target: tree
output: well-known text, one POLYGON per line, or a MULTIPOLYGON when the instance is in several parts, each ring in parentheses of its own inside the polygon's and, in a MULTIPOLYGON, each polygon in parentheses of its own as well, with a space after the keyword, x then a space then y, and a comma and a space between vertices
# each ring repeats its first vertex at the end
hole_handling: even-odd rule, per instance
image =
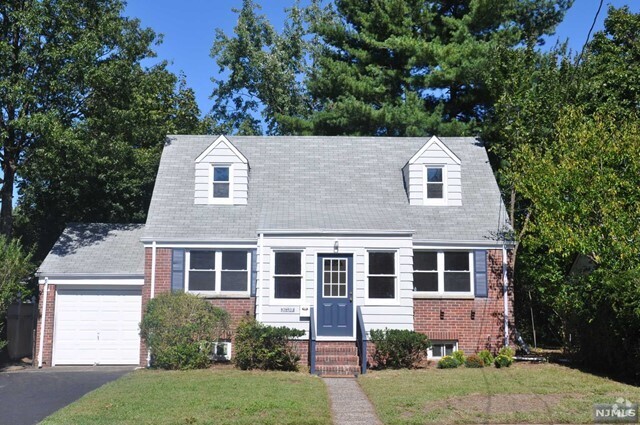
POLYGON ((424 2, 416 0, 378 0, 374 1, 336 0, 334 8, 319 9, 310 22, 310 31, 318 36, 321 41, 314 52, 314 71, 309 77, 307 84, 313 103, 320 105, 311 117, 313 132, 319 134, 338 134, 412 136, 431 134, 460 135, 475 133, 495 99, 487 88, 487 72, 499 48, 538 44, 544 34, 549 34, 561 20, 572 1, 446 1, 424 2))
POLYGON ((151 46, 159 40, 151 29, 141 28, 139 22, 122 16, 124 4, 118 0, 95 2, 29 0, 3 2, 0 7, 0 103, 2 110, 0 125, 0 159, 3 168, 1 233, 10 235, 14 232, 12 187, 17 183, 20 196, 18 204, 18 231, 26 245, 37 244, 36 258, 42 258, 68 221, 141 221, 145 218, 161 148, 168 133, 198 131, 199 111, 183 76, 177 88, 177 77, 167 70, 164 61, 146 69, 140 61, 154 56, 151 46))
MULTIPOLYGON (((3 336, 7 308, 20 294, 25 297, 29 295, 26 283, 35 269, 31 261, 31 254, 24 252, 21 246, 20 241, 16 239, 10 240, 5 235, 0 235, 0 338, 3 336)), ((0 352, 8 342, 0 339, 0 352)))
POLYGON ((210 133, 263 134, 263 120, 268 134, 290 134, 289 118, 305 116, 309 108, 306 94, 300 80, 306 71, 306 57, 307 47, 304 37, 303 11, 296 2, 287 12, 287 18, 284 31, 280 35, 267 20, 265 16, 257 13, 261 7, 252 0, 244 0, 241 9, 233 9, 238 15, 238 22, 234 30, 235 37, 226 36, 219 28, 216 32, 216 37, 211 50, 211 57, 216 60, 220 73, 226 73, 225 78, 218 80, 214 80, 215 86, 212 96, 214 104, 208 118, 210 133))

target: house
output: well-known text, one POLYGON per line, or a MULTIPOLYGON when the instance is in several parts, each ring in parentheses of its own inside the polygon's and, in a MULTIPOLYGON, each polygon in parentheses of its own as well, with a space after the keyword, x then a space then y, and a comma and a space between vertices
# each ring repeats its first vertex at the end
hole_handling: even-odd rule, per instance
MULTIPOLYGON (((296 346, 305 362, 309 356, 309 336, 316 340, 317 355, 351 354, 352 364, 325 365, 319 356, 318 371, 332 373, 357 370, 358 353, 355 349, 359 326, 370 329, 410 329, 427 334, 434 343, 429 356, 435 359, 460 348, 468 353, 501 346, 508 331, 506 324, 512 312, 511 292, 506 290, 505 244, 497 236, 509 226, 501 198, 484 146, 473 137, 450 138, 169 136, 164 147, 146 225, 70 225, 39 269, 42 320, 38 326, 39 356, 42 365, 135 363, 146 366, 149 354, 137 335, 137 323, 148 300, 161 292, 185 291, 197 294, 230 312, 234 326, 244 317, 253 316, 265 324, 303 329, 307 336, 296 346)), ((233 353, 232 340, 224 348, 233 353)))

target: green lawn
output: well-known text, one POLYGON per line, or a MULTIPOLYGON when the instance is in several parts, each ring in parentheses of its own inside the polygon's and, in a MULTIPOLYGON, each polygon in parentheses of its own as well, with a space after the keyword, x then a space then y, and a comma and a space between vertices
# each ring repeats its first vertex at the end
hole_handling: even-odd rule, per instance
POLYGON ((360 384, 376 408, 378 415, 385 424, 419 424, 430 423, 449 424, 472 423, 593 423, 592 414, 593 403, 614 403, 619 396, 634 402, 640 402, 640 388, 620 383, 561 366, 549 364, 534 365, 516 364, 506 369, 487 368, 481 369, 469 369, 463 368, 444 370, 432 368, 418 370, 384 371, 374 371, 358 378, 360 384))
POLYGON ((302 373, 268 372, 248 372, 231 369, 178 372, 140 370, 132 373, 106 385, 86 395, 76 402, 57 412, 45 420, 44 424, 228 424, 330 424, 331 420, 326 388, 321 379, 302 373))

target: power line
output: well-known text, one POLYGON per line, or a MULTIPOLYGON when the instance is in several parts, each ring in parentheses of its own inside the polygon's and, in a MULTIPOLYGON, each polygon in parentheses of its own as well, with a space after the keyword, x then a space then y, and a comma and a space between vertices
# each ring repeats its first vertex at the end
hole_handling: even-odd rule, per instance
POLYGON ((587 35, 587 37, 584 44, 578 57, 577 63, 575 64, 579 64, 582 58, 584 52, 591 36, 593 30, 597 22, 598 17, 601 11, 604 1, 605 0, 600 0, 598 9, 594 18, 591 26, 587 35))

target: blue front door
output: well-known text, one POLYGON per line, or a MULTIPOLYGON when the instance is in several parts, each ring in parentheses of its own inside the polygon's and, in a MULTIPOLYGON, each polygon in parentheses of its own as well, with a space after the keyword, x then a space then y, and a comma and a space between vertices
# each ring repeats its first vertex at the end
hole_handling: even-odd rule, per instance
POLYGON ((329 254, 318 254, 318 262, 317 289, 318 293, 317 322, 317 335, 322 336, 353 336, 353 263, 351 255, 329 254))

